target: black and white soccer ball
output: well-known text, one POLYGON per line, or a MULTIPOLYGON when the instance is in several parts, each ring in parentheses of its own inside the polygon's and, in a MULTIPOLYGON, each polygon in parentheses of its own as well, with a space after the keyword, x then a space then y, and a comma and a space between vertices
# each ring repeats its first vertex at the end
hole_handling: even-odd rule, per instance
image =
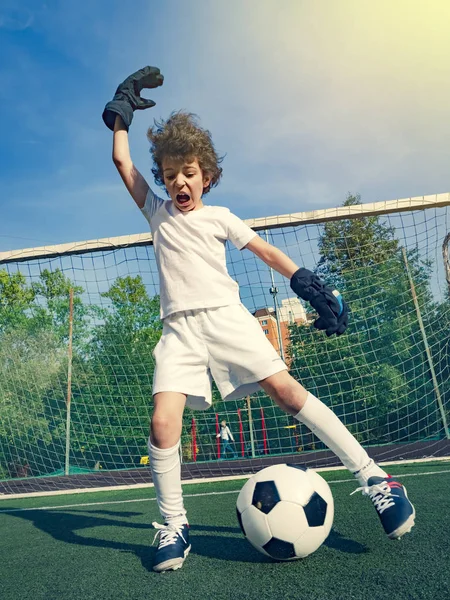
POLYGON ((241 489, 237 501, 237 514, 239 523, 246 538, 258 550, 273 559, 287 561, 306 557, 319 548, 328 536, 332 526, 334 514, 334 502, 329 485, 320 475, 311 469, 294 465, 279 464, 265 468, 250 478, 241 489))

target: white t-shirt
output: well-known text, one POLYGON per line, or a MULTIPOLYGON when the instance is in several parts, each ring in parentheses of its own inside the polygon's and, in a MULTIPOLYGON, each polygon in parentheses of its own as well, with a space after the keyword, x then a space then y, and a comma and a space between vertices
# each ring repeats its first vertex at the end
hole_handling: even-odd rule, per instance
POLYGON ((215 437, 221 437, 222 440, 228 441, 231 439, 234 443, 234 439, 228 426, 223 427, 222 425, 220 431, 220 433, 215 437))
POLYGON ((200 209, 184 213, 176 208, 172 201, 159 198, 149 189, 142 212, 148 221, 151 229, 160 281, 161 315, 162 319, 175 312, 240 304, 239 285, 229 276, 226 265, 225 244, 228 239, 240 250, 257 235, 253 230, 227 208, 206 205, 200 209))

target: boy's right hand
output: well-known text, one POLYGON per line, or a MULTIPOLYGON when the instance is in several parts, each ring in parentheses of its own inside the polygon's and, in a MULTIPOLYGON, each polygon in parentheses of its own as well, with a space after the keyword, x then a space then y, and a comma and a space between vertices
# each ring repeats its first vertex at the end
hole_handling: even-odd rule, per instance
POLYGON ((156 88, 163 84, 164 78, 157 67, 146 66, 131 75, 119 85, 112 101, 106 104, 102 117, 107 127, 113 131, 116 115, 120 116, 127 130, 131 124, 134 110, 150 108, 156 104, 152 100, 141 98, 140 94, 143 89, 148 88, 156 88))

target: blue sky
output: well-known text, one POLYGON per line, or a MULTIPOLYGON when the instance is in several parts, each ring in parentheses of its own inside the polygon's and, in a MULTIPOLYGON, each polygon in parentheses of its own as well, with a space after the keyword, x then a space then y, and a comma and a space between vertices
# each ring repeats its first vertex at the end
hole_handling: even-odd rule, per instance
POLYGON ((0 99, 3 110, 0 149, 0 251, 20 248, 144 232, 148 227, 119 179, 111 160, 111 134, 100 118, 105 103, 111 98, 118 83, 129 74, 147 64, 159 66, 165 77, 164 86, 147 94, 158 103, 155 108, 137 114, 129 134, 133 162, 153 186, 146 131, 154 118, 167 117, 172 110, 184 109, 197 113, 213 136, 218 152, 225 155, 223 181, 206 199, 208 203, 226 205, 242 219, 339 206, 349 192, 361 194, 364 203, 449 191, 450 140, 450 3, 446 0, 336 0, 136 0, 131 3, 116 0, 85 2, 69 0, 2 0, 0 7, 0 99))

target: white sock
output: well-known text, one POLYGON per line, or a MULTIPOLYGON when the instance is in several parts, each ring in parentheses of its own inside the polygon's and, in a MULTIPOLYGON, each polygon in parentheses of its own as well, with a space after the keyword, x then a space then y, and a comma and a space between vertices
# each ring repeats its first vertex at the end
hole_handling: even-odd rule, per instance
POLYGON ((386 473, 370 458, 364 449, 334 413, 326 405, 308 391, 306 403, 299 413, 294 417, 299 421, 307 426, 328 448, 334 452, 348 470, 352 472, 362 485, 366 485, 369 478, 373 476, 387 477, 386 473))
POLYGON ((186 514, 183 502, 181 480, 181 467, 179 453, 180 442, 171 448, 165 449, 160 449, 152 445, 149 438, 148 446, 150 466, 157 499, 158 507, 162 516, 166 522, 173 522, 177 524, 182 524, 187 523, 186 514))

